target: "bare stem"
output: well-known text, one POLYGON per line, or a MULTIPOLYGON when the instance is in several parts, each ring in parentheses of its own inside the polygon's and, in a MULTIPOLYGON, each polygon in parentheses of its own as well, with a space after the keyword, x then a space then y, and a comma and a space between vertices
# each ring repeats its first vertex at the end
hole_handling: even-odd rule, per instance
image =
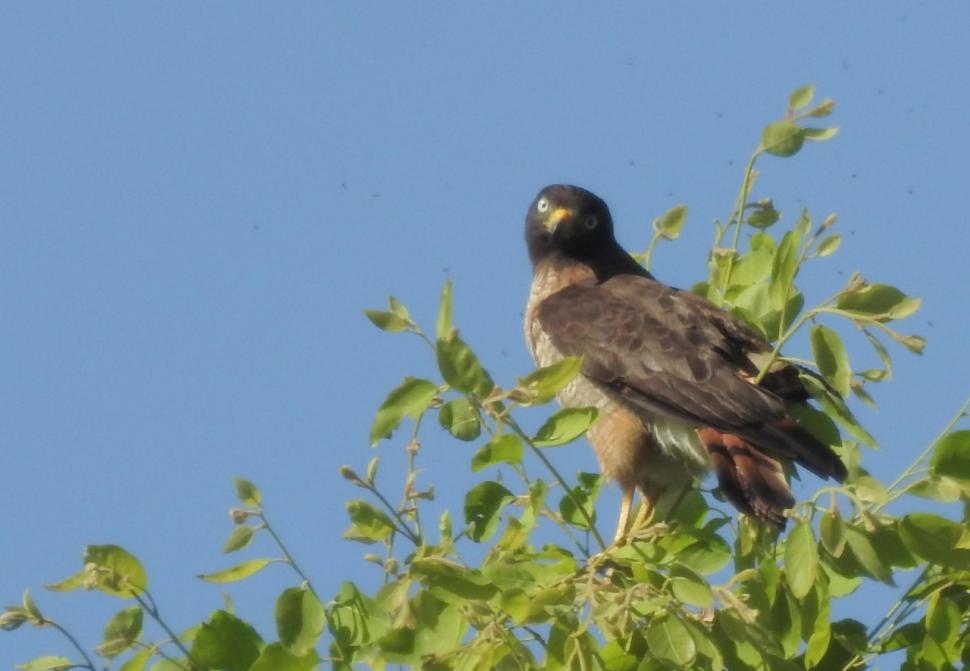
POLYGON ((192 669, 200 670, 205 668, 194 660, 189 651, 174 632, 160 615, 154 600, 150 593, 146 589, 142 592, 147 596, 147 600, 138 592, 131 592, 132 595, 142 608, 146 612, 157 622, 168 635, 173 643, 182 653, 188 661, 192 669))
MULTIPOLYGON (((914 474, 917 470, 933 451, 937 446, 962 418, 966 417, 970 408, 970 399, 966 399, 957 413, 922 453, 888 486, 887 491, 892 491, 897 487, 907 478, 914 474)), ((877 512, 896 497, 892 497, 874 508, 872 512, 877 512)))
POLYGON ((44 619, 42 623, 51 625, 67 638, 87 663, 83 665, 79 665, 79 668, 88 668, 92 671, 96 671, 96 668, 93 662, 75 637, 64 627, 55 621, 47 619, 44 619))
MULTIPOLYGON (((752 154, 745 169, 744 176, 734 211, 725 228, 724 233, 733 224, 735 228, 732 240, 732 250, 736 251, 738 247, 745 208, 750 189, 755 163, 762 150, 760 146, 752 154)), ((724 286, 720 288, 722 292, 730 285, 730 280, 733 269, 734 256, 732 254, 728 259, 728 263, 724 286)), ((720 238, 717 245, 720 246, 720 238)))
POLYGON ((511 417, 506 417, 505 422, 529 447, 534 454, 540 459, 570 498, 588 525, 601 550, 603 551, 608 547, 595 525, 593 519, 584 506, 552 463, 539 448, 535 446, 532 440, 511 417))
POLYGON ((288 549, 273 528, 266 517, 264 512, 260 511, 259 516, 262 523, 284 556, 286 561, 304 582, 312 593, 319 598, 319 596, 313 586, 311 581, 299 566, 288 549))
POLYGON ((385 507, 392 515, 398 523, 395 527, 401 533, 407 537, 414 545, 419 546, 422 544, 422 539, 411 530, 408 526, 400 513, 375 486, 364 483, 365 487, 378 498, 385 507))
POLYGON ((642 264, 646 270, 650 270, 652 255, 657 243, 661 236, 660 232, 655 230, 648 246, 643 255, 642 264))

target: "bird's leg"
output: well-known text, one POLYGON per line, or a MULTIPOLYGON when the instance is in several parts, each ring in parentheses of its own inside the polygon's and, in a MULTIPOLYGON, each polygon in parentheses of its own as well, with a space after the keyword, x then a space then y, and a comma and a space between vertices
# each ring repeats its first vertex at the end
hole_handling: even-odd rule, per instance
POLYGON ((620 512, 616 530, 613 541, 614 545, 619 544, 626 536, 627 526, 629 519, 630 512, 632 507, 635 489, 635 485, 631 484, 622 484, 622 496, 620 512))
POLYGON ((641 504, 637 515, 630 529, 631 535, 646 525, 652 517, 656 507, 656 503, 664 491, 659 489, 650 494, 642 493, 641 498, 641 504))

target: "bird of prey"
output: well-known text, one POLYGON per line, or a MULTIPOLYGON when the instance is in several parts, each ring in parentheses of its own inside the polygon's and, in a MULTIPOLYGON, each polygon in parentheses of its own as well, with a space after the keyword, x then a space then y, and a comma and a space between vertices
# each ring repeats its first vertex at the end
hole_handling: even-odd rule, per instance
POLYGON ((537 365, 548 366, 567 356, 582 356, 582 372, 556 396, 562 407, 598 407, 600 416, 587 433, 604 475, 620 484, 624 495, 615 540, 625 537, 636 488, 644 498, 634 529, 650 516, 660 494, 681 490, 712 467, 724 497, 742 512, 784 527, 786 510, 795 504, 781 464, 795 462, 820 476, 844 480, 847 470, 833 451, 796 423, 786 409, 786 403, 805 403, 808 397, 795 368, 778 363, 755 384, 769 344, 748 326, 703 298, 659 283, 615 241, 608 205, 596 195, 576 186, 554 185, 542 189, 528 209, 525 235, 534 273, 525 318, 526 340, 537 365))

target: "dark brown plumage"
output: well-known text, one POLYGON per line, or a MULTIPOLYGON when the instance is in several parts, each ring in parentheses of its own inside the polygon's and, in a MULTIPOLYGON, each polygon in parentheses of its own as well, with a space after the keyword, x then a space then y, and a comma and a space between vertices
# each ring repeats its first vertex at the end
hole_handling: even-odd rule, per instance
POLYGON ((625 492, 620 524, 625 527, 634 488, 639 488, 650 506, 664 489, 686 484, 712 466, 724 494, 739 510, 780 525, 784 523, 784 511, 795 503, 778 459, 795 461, 822 477, 845 478, 845 468, 832 451, 795 423, 786 410, 786 403, 804 402, 807 396, 794 369, 776 364, 760 385, 752 383, 759 370, 754 359, 770 350, 768 343, 747 326, 703 298, 660 284, 620 247, 613 236, 612 221, 605 202, 579 187, 556 185, 543 189, 531 206, 526 221, 526 237, 535 275, 526 316, 526 337, 539 365, 547 365, 565 356, 583 356, 582 375, 558 396, 564 406, 592 405, 600 408, 602 417, 588 434, 605 474, 618 480, 625 492))

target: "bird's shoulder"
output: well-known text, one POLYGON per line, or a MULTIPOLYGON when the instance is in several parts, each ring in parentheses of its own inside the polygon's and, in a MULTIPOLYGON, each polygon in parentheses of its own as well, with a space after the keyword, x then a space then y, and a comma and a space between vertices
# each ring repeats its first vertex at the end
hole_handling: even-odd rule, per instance
POLYGON ((624 274, 612 277, 603 282, 576 282, 560 286, 557 291, 548 293, 534 305, 534 314, 544 328, 570 338, 597 336, 623 339, 635 336, 665 351, 679 345, 700 352, 716 351, 733 360, 745 352, 761 352, 768 348, 767 342, 748 326, 702 297, 669 286, 648 277, 624 274))

